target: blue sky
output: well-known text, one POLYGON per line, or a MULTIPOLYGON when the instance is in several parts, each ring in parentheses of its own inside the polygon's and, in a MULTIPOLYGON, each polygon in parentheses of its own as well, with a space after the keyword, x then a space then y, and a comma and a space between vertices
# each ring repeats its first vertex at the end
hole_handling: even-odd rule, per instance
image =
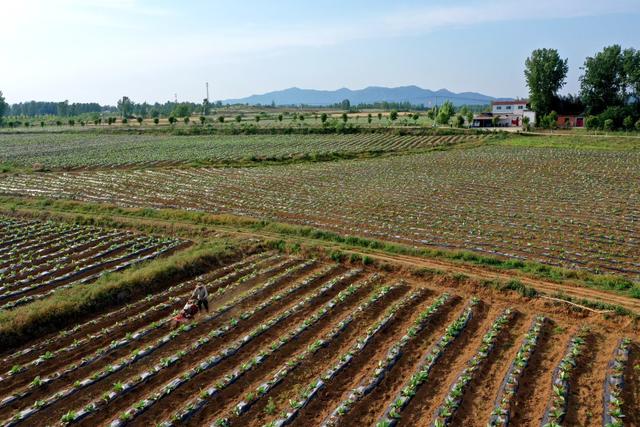
POLYGON ((362 88, 370 85, 395 86, 414 84, 429 89, 447 88, 453 91, 476 91, 500 97, 527 96, 522 64, 533 48, 554 47, 569 60, 570 71, 565 92, 577 92, 580 68, 585 57, 612 43, 640 49, 640 0, 513 0, 451 1, 369 0, 279 1, 131 0, 5 0, 0 2, 2 53, 0 65, 0 87, 8 101, 45 100, 95 101, 112 104, 124 94, 137 101, 165 101, 177 94, 179 100, 202 101, 205 81, 209 81, 213 99, 235 98, 294 86, 319 89, 362 88))

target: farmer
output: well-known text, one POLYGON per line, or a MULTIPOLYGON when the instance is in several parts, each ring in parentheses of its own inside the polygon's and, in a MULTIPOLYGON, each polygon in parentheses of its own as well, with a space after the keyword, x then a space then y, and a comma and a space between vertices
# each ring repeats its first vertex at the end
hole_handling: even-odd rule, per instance
POLYGON ((200 283, 201 284, 197 284, 192 295, 192 299, 194 299, 197 301, 197 305, 199 309, 204 308, 207 312, 209 311, 208 298, 208 292, 205 285, 200 283))

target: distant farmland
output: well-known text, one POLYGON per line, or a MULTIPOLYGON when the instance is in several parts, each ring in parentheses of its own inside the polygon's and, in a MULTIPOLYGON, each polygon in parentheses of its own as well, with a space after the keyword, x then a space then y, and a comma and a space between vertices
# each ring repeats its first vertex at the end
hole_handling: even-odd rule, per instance
POLYGON ((37 164, 39 168, 56 169, 70 169, 168 166, 189 163, 221 163, 239 161, 252 161, 293 158, 305 155, 309 156, 374 151, 388 152, 411 149, 421 149, 467 142, 484 140, 487 136, 477 135, 393 136, 381 134, 327 135, 245 135, 183 136, 120 134, 62 133, 8 134, 0 135, 0 162, 6 166, 31 168, 37 164))
POLYGON ((622 274, 637 280, 640 276, 639 246, 640 219, 640 152, 628 152, 486 146, 469 150, 457 150, 370 160, 291 165, 245 169, 177 169, 35 174, 7 176, 0 180, 0 190, 3 194, 39 196, 114 203, 122 206, 182 208, 266 218, 409 244, 468 250, 578 269, 622 274))

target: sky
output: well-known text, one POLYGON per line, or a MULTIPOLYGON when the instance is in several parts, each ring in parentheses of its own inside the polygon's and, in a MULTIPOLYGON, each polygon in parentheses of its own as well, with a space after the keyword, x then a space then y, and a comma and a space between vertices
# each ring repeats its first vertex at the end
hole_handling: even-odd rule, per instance
POLYGON ((534 48, 556 48, 569 63, 569 72, 563 93, 577 93, 583 60, 611 43, 640 49, 640 0, 421 0, 276 0, 223 0, 0 0, 0 88, 9 103, 32 100, 91 102, 114 105, 124 94, 139 103, 173 100, 201 102, 205 95, 205 81, 210 83, 210 100, 236 98, 292 87, 327 89, 414 85, 433 90, 446 88, 455 92, 474 91, 497 97, 527 97, 523 71, 524 61, 534 48))

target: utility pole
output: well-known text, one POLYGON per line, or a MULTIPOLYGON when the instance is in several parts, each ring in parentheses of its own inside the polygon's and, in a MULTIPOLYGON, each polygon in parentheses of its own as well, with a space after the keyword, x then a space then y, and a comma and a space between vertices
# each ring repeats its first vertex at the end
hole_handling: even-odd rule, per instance
POLYGON ((209 84, 210 83, 206 82, 206 99, 208 103, 210 99, 209 96, 209 84))
POLYGON ((177 105, 178 100, 177 97, 177 93, 174 93, 174 101, 177 105))

